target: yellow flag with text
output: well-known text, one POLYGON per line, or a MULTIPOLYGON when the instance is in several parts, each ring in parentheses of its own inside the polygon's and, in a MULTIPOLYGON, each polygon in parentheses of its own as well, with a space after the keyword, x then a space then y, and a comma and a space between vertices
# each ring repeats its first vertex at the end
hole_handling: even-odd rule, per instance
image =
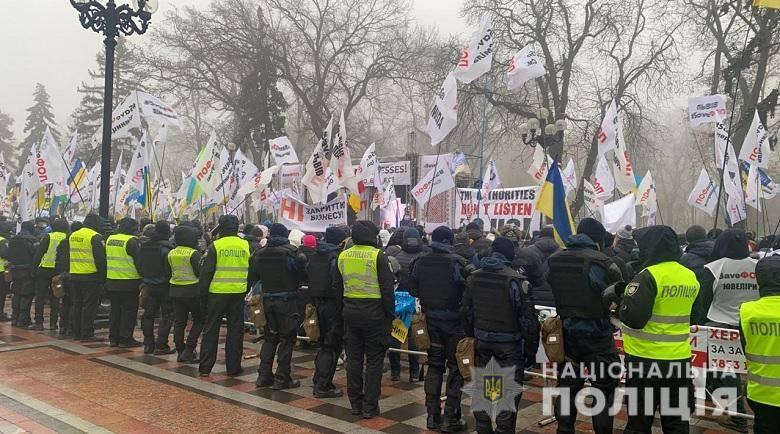
POLYGON ((780 9, 780 0, 754 0, 753 2, 753 6, 756 7, 773 8, 780 9))

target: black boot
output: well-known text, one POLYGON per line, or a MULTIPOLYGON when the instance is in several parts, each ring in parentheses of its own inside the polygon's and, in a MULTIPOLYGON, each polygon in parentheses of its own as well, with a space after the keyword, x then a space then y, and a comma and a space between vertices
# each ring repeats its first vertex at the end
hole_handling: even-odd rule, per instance
POLYGON ((435 410, 431 411, 429 410, 426 423, 426 428, 429 430, 440 430, 442 423, 441 413, 435 410))
POLYGON ((467 426, 465 420, 462 419, 460 414, 449 414, 445 411, 444 421, 441 427, 441 432, 446 433, 453 433, 463 431, 465 430, 467 426))

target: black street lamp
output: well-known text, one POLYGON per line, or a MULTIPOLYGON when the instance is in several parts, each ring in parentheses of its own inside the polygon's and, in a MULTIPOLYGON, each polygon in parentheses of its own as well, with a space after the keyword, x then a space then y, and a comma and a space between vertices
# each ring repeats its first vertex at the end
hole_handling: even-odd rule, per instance
POLYGON ((520 125, 519 129, 523 143, 532 147, 539 145, 546 150, 554 145, 563 145, 564 132, 567 128, 567 122, 563 118, 553 122, 549 120, 551 114, 547 108, 540 107, 536 114, 536 118, 529 119, 527 122, 520 125))
POLYGON ((132 6, 125 4, 117 6, 114 0, 109 0, 104 4, 97 0, 70 0, 71 5, 79 12, 79 19, 82 27, 104 35, 105 55, 105 73, 101 155, 101 174, 99 208, 100 217, 109 218, 109 201, 111 158, 111 132, 113 97, 114 55, 117 38, 121 35, 129 36, 133 34, 142 34, 146 32, 153 12, 157 11, 157 0, 132 0, 132 6))

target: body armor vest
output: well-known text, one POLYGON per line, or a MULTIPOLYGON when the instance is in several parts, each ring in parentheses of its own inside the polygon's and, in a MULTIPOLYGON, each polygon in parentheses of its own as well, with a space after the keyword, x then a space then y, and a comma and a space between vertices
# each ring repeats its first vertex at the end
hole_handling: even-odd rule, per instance
POLYGON ((299 282, 293 271, 288 269, 288 263, 295 251, 292 245, 287 244, 278 246, 260 248, 256 253, 254 264, 262 282, 262 292, 268 294, 284 292, 294 292, 298 290, 299 282))
POLYGON ((474 328, 489 332, 515 333, 520 331, 518 315, 513 307, 509 289, 511 280, 518 281, 518 287, 520 277, 519 273, 509 268, 498 271, 492 271, 480 270, 472 274, 470 290, 474 309, 474 328))
POLYGON ((138 255, 139 269, 139 274, 145 278, 149 279, 162 278, 166 277, 166 271, 164 267, 164 259, 162 255, 162 249, 163 245, 159 242, 155 241, 148 241, 141 244, 138 255))
POLYGON ((460 289, 455 287, 454 270, 454 262, 461 260, 457 255, 432 252, 417 259, 416 272, 419 284, 418 292, 421 305, 424 309, 444 310, 457 311, 460 307, 462 295, 460 289))
POLYGON ((339 251, 335 251, 325 254, 315 254, 310 257, 307 267, 307 274, 309 282, 309 292, 312 297, 325 298, 333 298, 335 295, 332 289, 332 281, 331 264, 338 255, 339 251))
POLYGON ((395 257, 401 267, 401 271, 398 284, 398 289, 408 291, 409 287, 409 269, 412 261, 422 255, 423 255, 423 252, 408 253, 408 252, 402 250, 395 257))
POLYGON ((574 318, 597 319, 606 318, 607 314, 602 304, 601 294, 590 286, 590 279, 588 271, 591 264, 601 265, 606 271, 610 260, 606 255, 599 251, 588 249, 580 250, 564 250, 549 257, 550 272, 548 278, 553 294, 558 315, 564 318, 574 318))

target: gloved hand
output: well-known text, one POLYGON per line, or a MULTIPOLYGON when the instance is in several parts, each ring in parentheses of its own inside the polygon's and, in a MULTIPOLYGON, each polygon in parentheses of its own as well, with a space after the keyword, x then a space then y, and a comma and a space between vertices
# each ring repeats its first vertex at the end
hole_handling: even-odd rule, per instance
POLYGON ((626 283, 621 281, 613 284, 607 287, 601 294, 602 298, 602 306, 610 312, 614 312, 617 308, 620 302, 622 296, 625 289, 626 283))
POLYGON ((623 280, 622 272, 620 268, 617 264, 613 262, 608 268, 606 277, 608 285, 619 282, 623 280))

